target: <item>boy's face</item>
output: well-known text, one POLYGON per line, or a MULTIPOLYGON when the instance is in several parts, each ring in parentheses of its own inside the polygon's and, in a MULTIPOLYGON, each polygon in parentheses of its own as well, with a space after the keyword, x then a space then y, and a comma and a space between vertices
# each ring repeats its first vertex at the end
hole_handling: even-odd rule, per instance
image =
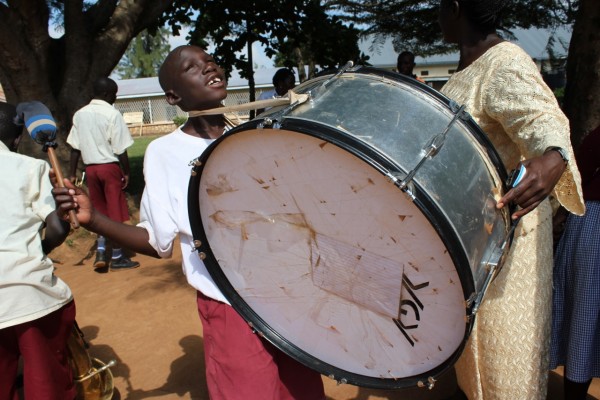
POLYGON ((415 65, 414 60, 411 56, 407 55, 403 55, 398 59, 397 66, 398 72, 405 75, 412 75, 412 72, 415 65))
POLYGON ((295 88, 295 78, 292 76, 286 76, 286 77, 283 81, 279 82, 275 88, 278 95, 281 96, 285 95, 288 91, 295 88))
POLYGON ((212 57, 199 47, 191 46, 186 46, 174 57, 170 60, 170 64, 165 72, 169 74, 172 89, 166 92, 169 103, 176 104, 184 111, 200 110, 218 107, 227 96, 225 76, 223 70, 217 65, 212 57))

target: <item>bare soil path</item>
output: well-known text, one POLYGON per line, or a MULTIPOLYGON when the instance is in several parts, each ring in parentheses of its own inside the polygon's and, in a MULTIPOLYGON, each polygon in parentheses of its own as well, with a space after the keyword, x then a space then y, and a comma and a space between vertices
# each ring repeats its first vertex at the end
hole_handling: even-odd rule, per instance
MULTIPOLYGON (((171 260, 159 260, 139 255, 132 258, 142 263, 140 268, 120 272, 98 273, 92 269, 94 236, 81 229, 68 238, 66 242, 52 253, 51 257, 55 262, 57 275, 67 282, 73 291, 77 309, 77 321, 91 347, 89 354, 105 362, 114 359, 118 364, 111 369, 114 376, 115 394, 112 400, 171 399, 195 399, 208 400, 204 373, 202 329, 197 313, 195 301, 195 291, 187 284, 181 270, 181 254, 176 254, 171 260)), ((324 376, 328 400, 434 400, 450 398, 456 389, 454 373, 450 372, 440 380, 433 390, 414 388, 396 391, 373 390, 347 385, 340 385, 324 376)), ((549 400, 562 400, 559 374, 552 373, 549 400)), ((595 381, 591 393, 600 399, 600 386, 595 381)))

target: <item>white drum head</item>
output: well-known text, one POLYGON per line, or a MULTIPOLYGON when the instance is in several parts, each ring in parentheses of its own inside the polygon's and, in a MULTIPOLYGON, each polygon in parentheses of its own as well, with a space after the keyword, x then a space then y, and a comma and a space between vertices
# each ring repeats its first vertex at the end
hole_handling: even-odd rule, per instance
POLYGON ((190 183, 190 215, 196 214, 197 221, 191 220, 195 238, 203 243, 198 247, 212 276, 241 315, 271 342, 309 366, 338 380, 363 386, 391 388, 411 386, 431 373, 445 369, 457 355, 468 334, 464 284, 445 242, 424 212, 379 171, 375 163, 325 139, 287 129, 247 129, 224 136, 210 148, 190 183))

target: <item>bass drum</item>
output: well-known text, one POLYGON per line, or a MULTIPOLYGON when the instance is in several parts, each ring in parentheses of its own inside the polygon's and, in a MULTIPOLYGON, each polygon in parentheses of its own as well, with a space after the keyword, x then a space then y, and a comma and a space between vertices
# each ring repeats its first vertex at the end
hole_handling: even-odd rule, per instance
POLYGON ((236 310, 260 334, 290 356, 339 382, 375 388, 431 387, 439 375, 456 362, 470 333, 476 308, 493 269, 501 263, 510 229, 509 213, 494 206, 505 190, 506 172, 495 150, 471 118, 446 98, 425 85, 393 73, 365 68, 313 80, 296 87, 295 92, 310 94, 310 100, 302 104, 274 109, 254 120, 235 128, 218 139, 195 161, 189 186, 189 214, 196 247, 212 277, 236 310))

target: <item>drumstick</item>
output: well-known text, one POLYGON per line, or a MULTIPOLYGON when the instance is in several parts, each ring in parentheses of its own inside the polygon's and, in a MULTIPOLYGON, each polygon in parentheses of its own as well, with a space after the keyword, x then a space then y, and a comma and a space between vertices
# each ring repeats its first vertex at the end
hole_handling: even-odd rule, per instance
POLYGON ((192 111, 188 113, 189 117, 194 117, 206 115, 211 115, 222 114, 232 112, 245 111, 285 105, 290 105, 296 103, 302 103, 308 100, 309 96, 305 94, 298 94, 290 90, 286 96, 280 98, 261 100, 230 106, 220 107, 206 110, 192 111))
MULTIPOLYGON (((43 145, 43 151, 48 153, 51 165, 55 173, 59 187, 65 187, 63 175, 57 158, 54 149, 57 145, 54 141, 56 134, 56 124, 48 108, 42 103, 38 101, 31 101, 18 104, 17 109, 17 115, 14 122, 19 125, 24 125, 33 140, 37 143, 43 145)), ((74 210, 69 210, 69 217, 71 225, 75 230, 80 226, 74 210)))
MULTIPOLYGON (((58 187, 65 188, 64 182, 64 178, 61 169, 60 165, 57 158, 53 147, 49 146, 48 145, 47 150, 50 162, 56 176, 58 187)), ((71 226, 75 229, 79 228, 79 222, 76 215, 75 210, 71 209, 68 214, 69 214, 69 219, 71 226)))

